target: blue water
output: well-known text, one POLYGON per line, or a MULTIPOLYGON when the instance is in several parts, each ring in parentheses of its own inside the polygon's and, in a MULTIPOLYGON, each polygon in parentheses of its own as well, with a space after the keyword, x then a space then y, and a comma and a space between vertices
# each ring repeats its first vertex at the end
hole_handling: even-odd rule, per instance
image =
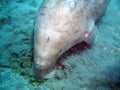
POLYGON ((11 0, 13 1, 7 0, 0 0, 0 90, 120 90, 120 0, 111 0, 111 1, 108 7, 105 15, 97 25, 96 34, 96 38, 93 44, 90 48, 83 50, 78 53, 76 53, 69 55, 65 58, 63 58, 62 66, 58 66, 57 77, 45 81, 41 81, 35 80, 31 73, 32 56, 33 48, 32 39, 34 24, 33 26, 35 14, 37 11, 42 2, 42 0, 11 0), (64 69, 61 67, 64 66, 64 69))

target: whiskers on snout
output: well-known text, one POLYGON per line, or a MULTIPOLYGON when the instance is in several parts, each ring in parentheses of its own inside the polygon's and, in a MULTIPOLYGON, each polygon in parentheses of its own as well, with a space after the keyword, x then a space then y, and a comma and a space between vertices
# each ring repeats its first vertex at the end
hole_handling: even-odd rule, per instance
POLYGON ((37 79, 44 80, 51 78, 55 75, 56 71, 56 69, 55 65, 53 66, 46 64, 44 64, 40 63, 40 64, 33 63, 33 67, 32 65, 33 69, 33 74, 34 72, 33 76, 37 79))

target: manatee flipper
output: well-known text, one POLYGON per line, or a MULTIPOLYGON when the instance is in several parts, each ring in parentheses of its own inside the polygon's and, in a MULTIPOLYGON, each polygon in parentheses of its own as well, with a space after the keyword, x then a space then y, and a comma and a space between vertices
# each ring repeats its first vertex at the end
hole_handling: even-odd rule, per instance
MULTIPOLYGON (((85 39, 85 42, 90 45, 94 42, 95 38, 95 32, 96 34, 95 30, 92 30, 87 39, 85 39)), ((93 29, 95 29, 94 27, 93 29)))
POLYGON ((87 36, 85 32, 84 37, 85 39, 84 40, 87 44, 91 45, 94 41, 95 39, 96 29, 96 25, 95 27, 94 22, 95 21, 91 20, 88 25, 88 29, 90 29, 90 34, 89 32, 87 36))

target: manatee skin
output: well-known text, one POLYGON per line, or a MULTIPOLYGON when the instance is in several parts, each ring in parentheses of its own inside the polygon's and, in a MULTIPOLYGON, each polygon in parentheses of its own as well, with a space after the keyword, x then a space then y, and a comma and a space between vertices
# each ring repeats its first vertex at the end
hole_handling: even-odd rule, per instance
POLYGON ((94 27, 96 21, 104 15, 106 8, 108 4, 109 0, 44 0, 36 15, 35 21, 34 32, 34 55, 33 70, 35 77, 39 78, 40 79, 47 79, 53 77, 56 71, 56 62, 60 55, 64 53, 65 51, 69 49, 73 46, 83 41, 87 42, 89 45, 94 39, 94 35, 93 31, 94 27))

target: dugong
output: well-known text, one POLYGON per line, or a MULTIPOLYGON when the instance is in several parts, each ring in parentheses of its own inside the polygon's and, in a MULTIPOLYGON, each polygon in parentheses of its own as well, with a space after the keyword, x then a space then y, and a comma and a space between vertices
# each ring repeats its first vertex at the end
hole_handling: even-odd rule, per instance
POLYGON ((89 44, 91 44, 94 39, 94 28, 95 24, 104 14, 109 1, 110 0, 43 0, 43 2, 38 11, 36 15, 34 26, 34 53, 33 68, 34 76, 40 79, 45 79, 52 78, 54 75, 56 71, 56 62, 58 59, 64 52, 80 42, 84 41, 89 44))

